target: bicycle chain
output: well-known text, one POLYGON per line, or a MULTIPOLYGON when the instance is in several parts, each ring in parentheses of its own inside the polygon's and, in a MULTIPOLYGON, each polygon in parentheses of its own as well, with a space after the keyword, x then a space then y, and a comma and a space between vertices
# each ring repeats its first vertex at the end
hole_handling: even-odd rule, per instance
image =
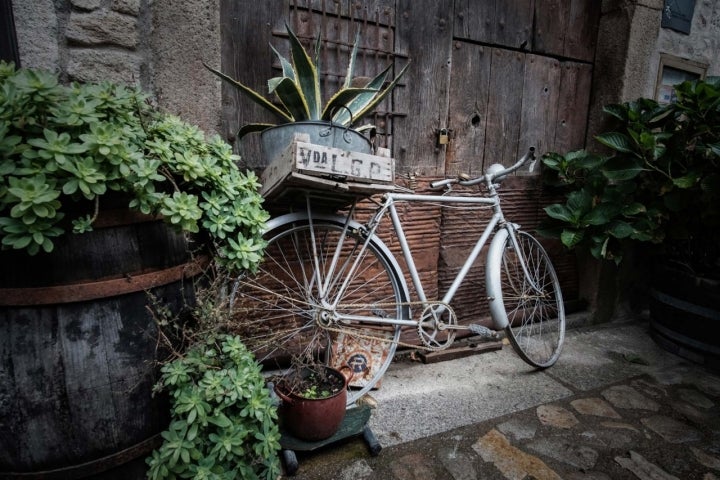
MULTIPOLYGON (((411 348, 419 348, 428 351, 440 351, 449 347, 450 343, 441 347, 433 347, 426 344, 418 333, 421 343, 420 345, 403 342, 399 340, 392 340, 385 337, 381 337, 370 335, 358 334, 356 329, 347 329, 335 328, 328 326, 320 326, 325 330, 338 333, 347 333, 357 338, 374 341, 382 341, 388 343, 395 343, 397 346, 411 348)), ((352 304, 352 308, 364 308, 373 309, 385 307, 408 306, 418 305, 423 307, 423 311, 431 303, 443 306, 451 312, 452 308, 447 302, 429 302, 415 301, 413 302, 387 303, 359 304, 352 304)), ((470 328, 457 325, 451 328, 458 330, 470 328)), ((341 303, 338 307, 343 307, 341 303)))
MULTIPOLYGON (((339 333, 346 332, 354 337, 372 341, 380 341, 388 343, 394 343, 398 346, 410 348, 418 348, 430 351, 440 351, 449 347, 450 344, 440 347, 432 347, 424 343, 422 337, 418 335, 421 343, 420 345, 403 342, 399 340, 392 340, 385 337, 381 337, 356 333, 357 329, 348 329, 334 328, 329 326, 321 325, 320 327, 327 331, 339 333)), ((394 302, 386 303, 360 304, 352 304, 353 309, 359 307, 373 309, 385 307, 410 306, 422 306, 423 310, 431 303, 443 306, 451 312, 452 308, 447 302, 434 302, 412 301, 410 302, 402 302, 398 303, 394 302)), ((268 289, 262 288, 260 286, 253 284, 253 288, 259 289, 259 290, 276 294, 268 289)), ((468 327, 456 325, 449 328, 458 329, 470 329, 468 327)), ((310 307, 314 306, 312 302, 304 301, 298 303, 303 303, 310 307)), ((296 303, 298 299, 289 299, 296 303)), ((341 303, 338 307, 343 307, 341 303)))

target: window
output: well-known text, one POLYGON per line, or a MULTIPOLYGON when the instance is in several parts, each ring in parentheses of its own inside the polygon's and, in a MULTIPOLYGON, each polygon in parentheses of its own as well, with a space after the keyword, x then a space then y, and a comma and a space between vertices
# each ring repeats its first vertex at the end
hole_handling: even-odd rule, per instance
POLYGON ((659 103, 673 103, 676 99, 674 86, 688 80, 701 79, 705 77, 707 66, 700 63, 687 60, 661 53, 655 97, 659 103))

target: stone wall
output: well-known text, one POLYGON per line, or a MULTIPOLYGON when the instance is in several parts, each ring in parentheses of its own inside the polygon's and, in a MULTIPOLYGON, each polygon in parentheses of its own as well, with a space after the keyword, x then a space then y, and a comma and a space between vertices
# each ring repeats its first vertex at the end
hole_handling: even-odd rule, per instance
POLYGON ((163 109, 176 114, 210 132, 220 132, 220 83, 202 65, 202 61, 219 66, 220 58, 219 7, 216 0, 12 0, 21 62, 24 67, 42 68, 58 73, 64 81, 111 81, 137 85, 153 95, 163 109))
POLYGON ((690 35, 661 27, 664 0, 603 0, 594 78, 594 92, 588 130, 588 147, 593 145, 592 139, 602 128, 604 123, 602 107, 607 104, 627 101, 642 97, 654 98, 661 55, 666 54, 707 66, 707 75, 720 75, 720 3, 715 0, 696 0, 690 35))

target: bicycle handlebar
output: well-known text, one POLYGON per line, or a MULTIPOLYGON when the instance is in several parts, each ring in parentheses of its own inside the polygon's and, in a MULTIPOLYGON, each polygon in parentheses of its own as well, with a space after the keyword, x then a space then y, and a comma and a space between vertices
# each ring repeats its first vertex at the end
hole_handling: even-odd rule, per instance
MULTIPOLYGON (((447 185, 458 184, 465 186, 469 186, 476 185, 480 183, 488 182, 492 183, 497 179, 504 177, 520 168, 529 160, 535 161, 535 147, 529 147, 528 152, 513 165, 507 168, 504 168, 498 171, 493 171, 489 168, 485 174, 479 177, 472 179, 467 179, 467 175, 461 174, 454 178, 445 179, 432 182, 430 184, 430 189, 437 189, 447 185)), ((532 171, 533 165, 532 163, 529 171, 532 171)))

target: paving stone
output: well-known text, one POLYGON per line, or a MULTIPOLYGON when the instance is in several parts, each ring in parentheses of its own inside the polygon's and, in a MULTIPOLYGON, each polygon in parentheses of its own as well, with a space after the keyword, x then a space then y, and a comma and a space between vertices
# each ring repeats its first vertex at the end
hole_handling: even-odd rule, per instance
POLYGON ((425 457, 422 453, 413 453, 399 458, 394 461, 390 467, 393 474, 393 478, 397 480, 430 480, 436 478, 433 470, 431 461, 425 457))
POLYGON ((692 383, 690 377, 695 370, 688 365, 676 365, 669 368, 665 368, 651 373, 656 381, 663 385, 675 385, 685 383, 692 383))
POLYGON ((700 392, 696 390, 692 389, 679 389, 678 392, 681 399, 699 408, 708 409, 712 408, 715 404, 712 400, 700 392))
POLYGON ((666 441, 672 443, 683 443, 700 440, 701 437, 700 432, 694 428, 684 423, 663 415, 657 415, 650 417, 641 419, 641 422, 647 427, 662 437, 666 441))
POLYGON ((565 480, 613 480, 613 478, 602 472, 592 471, 581 471, 577 472, 571 472, 570 474, 566 474, 564 477, 565 480))
POLYGON ((600 394, 615 407, 625 409, 638 409, 656 411, 660 410, 660 405, 655 401, 643 395, 632 387, 624 385, 610 387, 600 394))
POLYGON ((575 437, 567 436, 553 436, 539 439, 528 444, 527 447, 536 452, 577 468, 582 469, 590 469, 594 467, 599 456, 598 452, 594 449, 586 445, 580 445, 575 437))
POLYGON ((612 407, 612 406, 605 401, 599 398, 586 398, 572 401, 571 404, 578 413, 585 415, 590 415, 611 418, 620 419, 621 417, 612 407))
POLYGON ((492 462, 507 480, 522 480, 528 477, 538 480, 563 480, 560 476, 540 459, 521 450, 511 445, 505 436, 497 430, 492 429, 475 443, 472 447, 482 458, 486 462, 492 462))
POLYGON ((361 459, 355 462, 354 462, 346 468, 342 470, 340 476, 340 480, 359 480, 369 478, 373 475, 374 471, 373 470, 365 459, 361 459))
POLYGON ((699 463, 709 468, 720 471, 720 460, 719 458, 709 454, 702 450, 698 448, 690 446, 690 449, 699 463))
POLYGON ((655 382, 651 382, 647 380, 643 379, 636 379, 630 382, 630 386, 634 388, 644 395, 657 399, 662 403, 662 399, 667 398, 668 394, 668 387, 659 384, 655 382))
POLYGON ((441 449, 438 453, 438 456, 442 464, 451 475, 451 480, 477 480, 478 476, 473 463, 474 459, 465 453, 457 450, 457 444, 454 448, 441 449))
POLYGON ((497 429, 512 440, 525 440, 534 438, 537 430, 537 425, 533 422, 529 422, 522 419, 512 419, 496 426, 497 429))
POLYGON ((720 379, 716 376, 707 374, 706 372, 702 372, 701 374, 697 374, 692 383, 701 391, 709 395, 714 396, 720 396, 720 379))
POLYGON ((676 477, 669 474, 656 465, 649 462, 641 455, 634 451, 630 451, 630 458, 624 457, 616 457, 615 461, 623 467, 635 474, 640 480, 681 480, 676 477))
POLYGON ((601 429, 599 430, 589 430, 580 434, 583 443, 589 446, 597 446, 606 449, 620 449, 628 447, 633 442, 636 437, 628 431, 618 430, 601 429))
POLYGON ((627 423, 621 422, 615 422, 609 421, 607 422, 601 422, 601 426, 612 429, 624 429, 640 433, 640 431, 632 425, 627 423))
POLYGON ((679 401, 674 401, 669 403, 674 410, 680 413, 685 417, 696 424, 701 425, 705 424, 711 421, 712 417, 707 411, 701 411, 691 404, 679 401))
POLYGON ((536 411, 540 422, 546 425, 558 428, 569 429, 578 424, 579 422, 573 413, 564 408, 554 405, 540 405, 536 411))

